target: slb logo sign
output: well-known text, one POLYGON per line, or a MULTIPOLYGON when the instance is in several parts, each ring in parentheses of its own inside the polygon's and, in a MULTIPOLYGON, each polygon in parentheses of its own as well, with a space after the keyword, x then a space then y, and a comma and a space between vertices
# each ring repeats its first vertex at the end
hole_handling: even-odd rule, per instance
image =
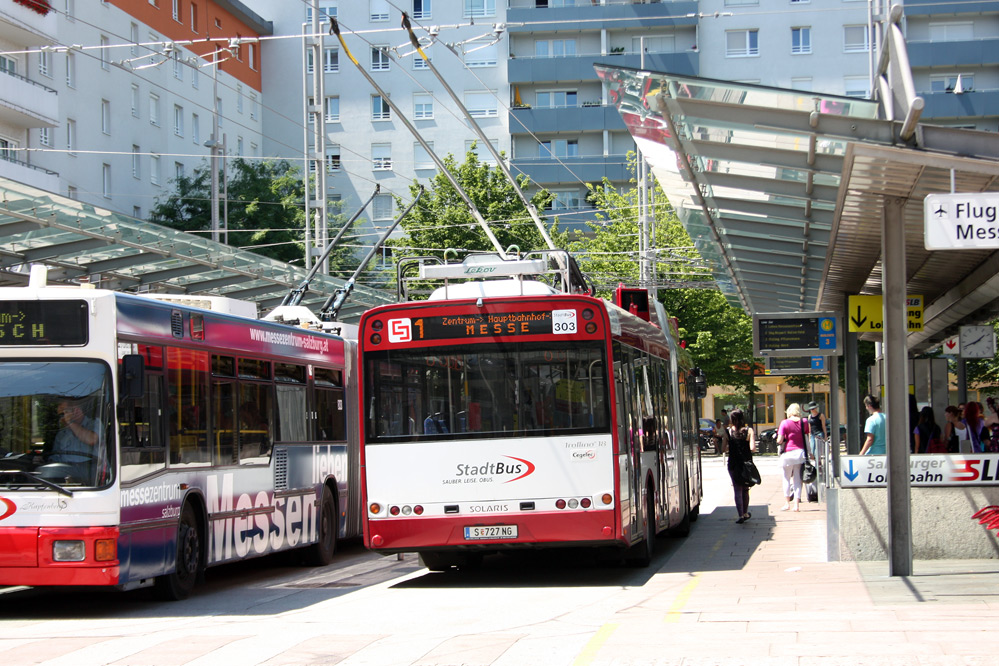
POLYGON ((392 319, 388 321, 388 338, 390 343, 408 342, 412 340, 412 329, 410 319, 392 319))

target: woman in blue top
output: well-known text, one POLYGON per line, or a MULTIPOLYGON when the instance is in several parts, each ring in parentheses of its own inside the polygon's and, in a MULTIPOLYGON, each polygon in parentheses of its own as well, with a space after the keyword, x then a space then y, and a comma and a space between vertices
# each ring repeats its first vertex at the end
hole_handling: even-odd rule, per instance
POLYGON ((885 416, 880 410, 880 402, 878 398, 872 395, 867 395, 864 399, 864 403, 870 415, 866 421, 864 429, 866 440, 859 455, 886 455, 886 435, 885 416))
POLYGON ((788 511, 791 507, 791 502, 794 501, 794 511, 799 512, 802 486, 801 475, 802 467, 808 454, 807 443, 807 436, 810 430, 806 419, 802 418, 801 406, 797 403, 792 403, 786 410, 787 418, 779 426, 776 440, 779 446, 783 445, 780 461, 783 472, 783 489, 786 502, 781 511, 788 511))

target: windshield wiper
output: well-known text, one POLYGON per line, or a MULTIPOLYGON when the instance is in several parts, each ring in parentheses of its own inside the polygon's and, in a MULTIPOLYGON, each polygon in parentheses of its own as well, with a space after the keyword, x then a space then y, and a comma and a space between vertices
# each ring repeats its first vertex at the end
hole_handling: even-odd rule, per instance
POLYGON ((41 477, 37 475, 24 470, 0 470, 0 481, 4 481, 8 478, 21 477, 40 484, 48 488, 73 498, 73 492, 55 483, 41 477))

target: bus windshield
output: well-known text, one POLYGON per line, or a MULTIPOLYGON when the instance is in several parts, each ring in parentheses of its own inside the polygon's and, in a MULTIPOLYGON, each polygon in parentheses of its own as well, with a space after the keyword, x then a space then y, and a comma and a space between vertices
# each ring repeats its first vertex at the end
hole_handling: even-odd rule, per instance
POLYGON ((365 434, 367 443, 483 437, 522 437, 558 434, 610 433, 604 342, 573 342, 559 343, 488 344, 365 352, 365 434))
POLYGON ((110 381, 107 365, 94 361, 0 362, 0 485, 7 488, 47 489, 54 483, 61 487, 96 487, 108 485, 113 477, 113 457, 110 453, 109 422, 112 418, 110 381))

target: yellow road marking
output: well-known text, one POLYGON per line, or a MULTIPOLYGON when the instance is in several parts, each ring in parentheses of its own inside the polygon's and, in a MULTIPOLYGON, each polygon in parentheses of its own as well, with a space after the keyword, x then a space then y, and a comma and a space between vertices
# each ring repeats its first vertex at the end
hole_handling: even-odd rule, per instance
POLYGON ((698 585, 701 579, 701 574, 697 573, 680 591, 674 601, 664 618, 664 622, 669 623, 678 622, 681 616, 681 611, 688 601, 693 591, 698 585))
POLYGON ((610 636, 620 625, 616 623, 609 623, 602 626, 592 638, 588 642, 581 652, 573 662, 573 666, 587 666, 592 663, 597 653, 610 636))

